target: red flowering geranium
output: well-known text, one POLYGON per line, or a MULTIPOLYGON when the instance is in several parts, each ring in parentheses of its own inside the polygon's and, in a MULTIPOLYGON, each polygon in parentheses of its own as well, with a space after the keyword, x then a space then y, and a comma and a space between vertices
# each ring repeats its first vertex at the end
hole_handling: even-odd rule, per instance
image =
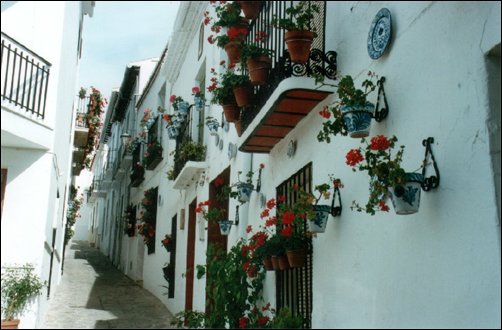
POLYGON ((346 156, 346 164, 353 167, 353 171, 368 171, 370 178, 370 193, 368 201, 364 207, 353 201, 351 209, 359 211, 364 211, 370 214, 374 215, 376 211, 390 211, 385 201, 389 193, 389 187, 403 186, 406 182, 406 175, 404 170, 400 166, 404 150, 404 146, 400 146, 394 157, 392 155, 392 149, 396 146, 397 138, 394 136, 390 139, 382 135, 378 135, 370 139, 370 144, 364 138, 362 142, 366 144, 366 148, 351 149, 346 156))
POLYGON ((208 221, 213 221, 217 222, 221 220, 224 220, 226 211, 217 207, 212 205, 213 203, 209 200, 203 202, 199 202, 195 210, 195 212, 202 215, 202 217, 208 221))

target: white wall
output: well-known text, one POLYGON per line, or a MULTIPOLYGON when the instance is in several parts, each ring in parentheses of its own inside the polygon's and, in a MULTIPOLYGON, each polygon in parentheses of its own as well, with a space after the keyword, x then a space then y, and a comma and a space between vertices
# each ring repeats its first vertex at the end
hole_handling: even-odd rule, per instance
MULTIPOLYGON (((441 183, 438 189, 423 194, 419 214, 398 217, 393 211, 372 216, 350 211, 351 200, 364 201, 367 197, 368 177, 363 173, 355 173, 344 163, 347 151, 360 145, 360 140, 337 136, 330 144, 318 142, 316 138, 323 122, 318 113, 322 106, 334 100, 334 95, 321 104, 267 155, 238 154, 235 160, 227 159, 228 143, 238 141, 233 124, 228 132, 219 132, 224 144, 223 151, 216 147, 213 137, 204 136, 208 147, 207 161, 210 165, 204 186, 194 186, 186 191, 173 190, 165 174, 173 160, 169 153, 174 150, 174 144, 163 136, 164 160, 153 173, 148 171, 140 188, 131 190, 131 202, 139 204, 145 189, 158 186, 164 203, 158 208, 156 254, 144 255, 144 286, 162 300, 174 314, 185 308, 185 280, 181 275, 185 272, 188 223, 188 206, 195 198, 201 202, 208 198, 208 183, 230 165, 232 182, 236 182, 238 170, 257 169, 260 163, 265 163, 262 179, 262 193, 268 198, 275 197, 275 187, 312 161, 314 185, 327 181, 330 173, 340 177, 346 186, 341 192, 344 209, 341 217, 329 221, 326 233, 318 235, 313 244, 313 328, 378 328, 423 327, 500 328, 500 231, 491 155, 495 149, 489 145, 490 134, 486 123, 489 112, 489 90, 499 90, 500 86, 487 86, 497 79, 487 79, 486 53, 499 43, 500 3, 392 2, 328 2, 326 25, 326 50, 337 50, 339 72, 354 76, 359 83, 369 69, 386 78, 385 89, 390 109, 389 117, 381 123, 372 122, 371 134, 398 135, 400 144, 406 145, 403 167, 412 171, 420 167, 425 153, 422 140, 430 136, 436 139, 432 147, 441 175, 441 183), (182 208, 186 209, 185 229, 177 232, 176 290, 174 299, 167 299, 160 285, 166 285, 161 269, 169 256, 160 246, 160 239, 171 230, 170 220, 182 208), (377 60, 370 60, 366 47, 368 31, 375 14, 385 6, 392 14, 393 31, 392 43, 384 56, 377 60), (292 160, 286 156, 287 145, 292 138, 298 141, 297 153, 292 160)), ((197 60, 198 36, 196 32, 186 44, 186 52, 180 52, 174 47, 182 42, 175 38, 164 68, 137 113, 140 117, 144 108, 157 109, 157 93, 165 78, 171 79, 166 95, 175 94, 191 102, 191 89, 205 60, 206 86, 210 68, 218 66, 222 52, 204 43, 204 56, 197 60)), ((243 235, 247 224, 261 225, 259 195, 253 192, 250 202, 241 208, 240 225, 231 229, 229 247, 243 235)), ((197 221, 194 264, 204 264, 208 236, 197 221)), ((205 280, 194 280, 194 309, 203 311, 205 304, 205 280)), ((275 304, 275 274, 268 272, 263 296, 275 304)), ((221 119, 221 107, 211 105, 208 115, 221 119)), ((178 30, 185 39, 190 25, 178 30)), ((236 203, 231 200, 230 213, 233 218, 236 203)), ((197 28, 201 22, 187 20, 197 28)), ((131 241, 128 254, 134 248, 131 241)))

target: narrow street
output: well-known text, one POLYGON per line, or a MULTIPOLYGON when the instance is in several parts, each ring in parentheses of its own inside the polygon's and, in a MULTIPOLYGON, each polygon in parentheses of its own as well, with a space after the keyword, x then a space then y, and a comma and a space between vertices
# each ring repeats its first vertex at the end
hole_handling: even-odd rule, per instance
POLYGON ((157 298, 120 272, 110 262, 101 252, 84 241, 70 242, 67 248, 62 281, 49 305, 49 309, 44 328, 84 328, 88 329, 139 328, 171 328, 170 323, 172 315, 157 298))

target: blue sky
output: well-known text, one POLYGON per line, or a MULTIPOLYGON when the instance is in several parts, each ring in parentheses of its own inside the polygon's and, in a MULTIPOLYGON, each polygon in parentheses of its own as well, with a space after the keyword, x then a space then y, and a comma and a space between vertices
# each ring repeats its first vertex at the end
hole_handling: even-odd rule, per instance
POLYGON ((79 85, 86 88, 93 86, 100 90, 107 100, 110 96, 112 88, 120 87, 126 65, 131 62, 160 56, 171 34, 179 5, 179 1, 97 1, 93 17, 85 16, 83 32, 83 50, 80 66, 79 85))

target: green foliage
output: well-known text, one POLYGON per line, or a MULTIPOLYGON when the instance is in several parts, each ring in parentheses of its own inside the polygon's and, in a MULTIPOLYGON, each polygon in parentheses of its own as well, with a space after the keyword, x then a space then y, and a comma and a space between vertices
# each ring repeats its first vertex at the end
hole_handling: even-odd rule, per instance
POLYGON ((184 310, 175 314, 174 318, 170 323, 178 328, 201 329, 205 328, 204 324, 205 322, 205 314, 202 312, 188 310, 184 310))
POLYGON ((257 44, 251 43, 243 43, 241 50, 240 64, 244 67, 246 66, 246 61, 251 58, 257 58, 261 56, 268 56, 268 57, 272 56, 273 52, 272 50, 262 47, 257 44))
POLYGON ((379 77, 374 72, 368 71, 368 78, 361 83, 362 89, 356 88, 353 79, 350 75, 343 76, 338 84, 337 89, 338 99, 333 106, 324 108, 319 114, 327 120, 323 122, 323 126, 317 137, 318 141, 330 143, 332 134, 334 137, 338 134, 346 135, 347 134, 342 112, 341 107, 363 107, 367 102, 367 96, 376 89, 376 85, 372 80, 379 77), (330 118, 332 114, 333 119, 330 118))
POLYGON ((43 287, 47 285, 46 282, 42 282, 38 276, 33 273, 33 266, 30 264, 26 264, 20 267, 12 267, 6 268, 1 277, 2 317, 6 320, 11 320, 22 314, 28 303, 30 298, 41 294, 43 287))
POLYGON ((158 141, 153 141, 155 142, 150 143, 147 145, 147 149, 144 154, 144 165, 148 167, 148 165, 152 163, 155 159, 160 158, 162 158, 162 155, 163 149, 161 145, 158 141))
POLYGON ((309 1, 300 1, 297 5, 286 9, 286 14, 284 18, 279 18, 275 15, 273 16, 272 23, 273 27, 289 30, 287 31, 297 30, 301 31, 310 30, 310 23, 314 17, 314 13, 319 13, 319 6, 309 1))
POLYGON ((303 318, 300 316, 293 316, 290 310, 286 306, 278 312, 272 322, 272 328, 279 329, 298 329, 302 328, 303 324, 303 318))
POLYGON ((176 153, 174 159, 175 162, 200 161, 205 161, 206 149, 208 148, 204 145, 191 141, 186 141, 181 144, 180 147, 176 153))

